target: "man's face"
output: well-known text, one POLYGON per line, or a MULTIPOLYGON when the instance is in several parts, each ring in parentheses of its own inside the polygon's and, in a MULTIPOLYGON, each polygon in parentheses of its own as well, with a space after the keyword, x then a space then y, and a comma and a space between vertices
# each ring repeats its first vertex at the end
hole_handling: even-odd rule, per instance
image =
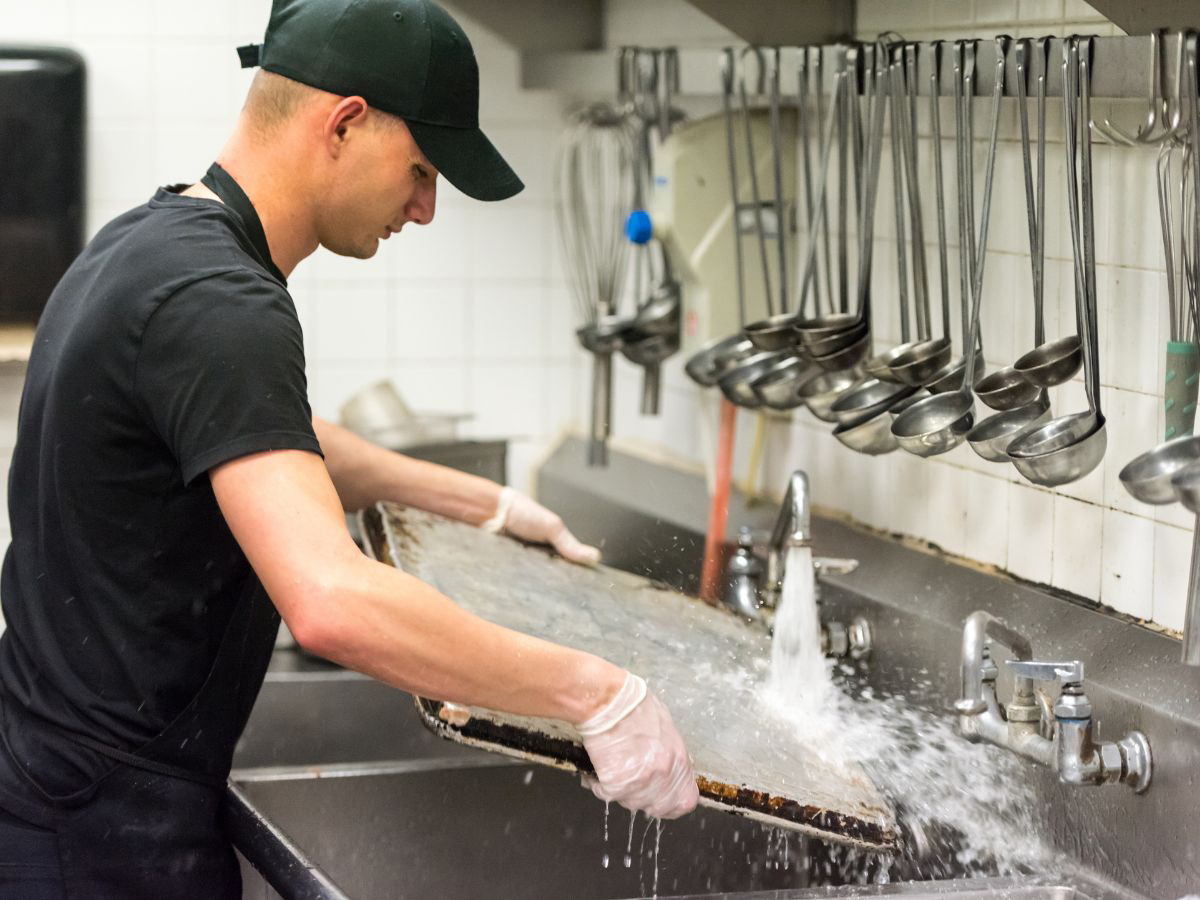
POLYGON ((343 125, 343 144, 334 164, 327 191, 321 200, 318 221, 318 238, 321 244, 336 254, 364 259, 373 257, 380 242, 410 222, 424 225, 431 221, 435 212, 437 171, 421 152, 404 123, 371 110, 363 118, 343 125))

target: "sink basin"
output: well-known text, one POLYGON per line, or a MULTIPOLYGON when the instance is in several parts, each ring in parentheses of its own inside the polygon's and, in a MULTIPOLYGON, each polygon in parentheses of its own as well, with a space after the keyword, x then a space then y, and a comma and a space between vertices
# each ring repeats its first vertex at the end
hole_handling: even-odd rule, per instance
POLYGON ((234 768, 285 767, 429 759, 490 758, 488 753, 457 745, 437 737, 422 725, 411 695, 350 671, 322 668, 296 672, 269 672, 251 717, 235 751, 234 768))
POLYGON ((313 882, 292 895, 310 897, 348 897, 360 900, 436 897, 451 900, 504 897, 586 900, 655 897, 801 898, 893 895, 947 898, 1106 898, 1118 896, 1066 879, 982 879, 844 888, 874 874, 873 857, 792 835, 725 813, 702 809, 683 819, 665 823, 659 835, 653 822, 614 806, 607 810, 570 775, 535 765, 478 765, 461 759, 448 770, 420 761, 372 769, 282 777, 249 773, 235 779, 234 829, 248 835, 265 818, 302 856, 301 874, 313 882), (321 884, 337 888, 323 893, 321 884))

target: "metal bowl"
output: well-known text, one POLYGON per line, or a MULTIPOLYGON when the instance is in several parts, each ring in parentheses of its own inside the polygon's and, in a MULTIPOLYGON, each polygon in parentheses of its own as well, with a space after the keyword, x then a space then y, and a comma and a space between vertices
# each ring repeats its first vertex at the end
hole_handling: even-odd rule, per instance
POLYGON ((679 341, 677 335, 659 335, 653 334, 632 340, 626 339, 620 347, 621 354, 632 363, 643 367, 657 365, 675 353, 679 348, 679 341))
POLYGON ((869 412, 883 412, 895 403, 905 399, 916 391, 910 386, 884 382, 873 378, 869 378, 842 393, 831 406, 831 411, 839 423, 855 420, 869 412))
POLYGON ((1200 466, 1193 464, 1185 467, 1174 474, 1171 479, 1171 484, 1176 497, 1183 506, 1194 514, 1200 515, 1200 466))
POLYGON ((928 457, 947 452, 960 444, 974 425, 974 404, 972 395, 967 392, 952 392, 932 395, 926 399, 912 405, 892 423, 891 430, 901 448, 921 457, 928 457))
POLYGON ((746 408, 754 409, 761 407, 761 402, 750 384, 763 375, 780 360, 782 354, 770 352, 761 352, 750 357, 722 375, 717 384, 724 395, 734 404, 746 408))
MULTIPOLYGON (((958 357, 938 373, 934 377, 926 386, 932 393, 943 393, 962 390, 966 362, 964 357, 958 357)), ((974 376, 971 381, 972 387, 983 377, 986 367, 982 351, 976 353, 974 376)))
POLYGON ((892 359, 888 364, 889 374, 892 379, 911 385, 920 386, 933 379, 950 362, 952 354, 952 344, 948 338, 938 338, 911 343, 907 350, 892 359))
POLYGON ((633 316, 606 316, 576 330, 577 337, 582 347, 589 352, 603 354, 618 350, 624 341, 626 333, 633 321, 633 316))
POLYGON ((1064 383, 1074 376, 1080 369, 1083 361, 1082 346, 1078 335, 1071 335, 1041 345, 1020 357, 1013 365, 1013 369, 1032 384, 1041 387, 1050 387, 1064 383))
POLYGON ((801 319, 796 322, 794 327, 802 342, 806 347, 810 342, 820 340, 836 333, 852 329, 864 320, 856 313, 832 313, 807 319, 801 319))
POLYGON ((810 355, 811 360, 823 369, 832 372, 858 367, 869 351, 872 338, 868 327, 854 343, 826 355, 810 355))
POLYGON ((1006 449, 1027 430, 1031 430, 1049 421, 1051 414, 1048 398, 1042 393, 1037 401, 1026 406, 993 414, 978 422, 966 436, 966 440, 979 456, 988 461, 1006 463, 1011 461, 1006 449))
POLYGON ((893 452, 899 446, 890 429, 891 419, 885 409, 873 412, 867 412, 840 422, 833 430, 834 437, 845 446, 860 453, 875 456, 893 452))
POLYGON ((974 385, 974 393, 986 406, 999 411, 1012 410, 1027 406, 1036 401, 1042 389, 1028 380, 1012 366, 1007 366, 985 376, 974 385))
POLYGON ((777 362, 761 376, 749 385, 762 405, 772 409, 783 411, 794 409, 804 404, 804 400, 800 397, 799 388, 812 376, 812 367, 808 361, 799 357, 789 355, 777 362))
POLYGON ((832 372, 822 372, 807 379, 798 387, 798 397, 818 419, 827 422, 837 422, 837 417, 832 412, 831 407, 840 395, 858 383, 860 378, 856 370, 851 369, 832 372))
POLYGON ((1127 464, 1119 474, 1119 479, 1130 495, 1141 502, 1158 505, 1175 502, 1177 498, 1171 483, 1172 475, 1200 459, 1200 436, 1189 435, 1169 440, 1142 454, 1127 464))
POLYGON ((828 356, 855 343, 868 333, 869 325, 864 321, 859 325, 804 344, 804 352, 813 357, 828 356))
POLYGON ((932 396, 928 390, 923 388, 918 388, 911 396, 892 405, 888 410, 889 415, 894 419, 896 418, 909 408, 922 400, 932 396))
POLYGON ((1094 470, 1103 458, 1107 445, 1107 431, 1104 418, 1089 410, 1057 418, 1021 435, 1008 445, 1007 453, 1023 477, 1040 486, 1056 487, 1082 478, 1094 470))
POLYGON ((692 355, 685 364, 685 371, 694 382, 705 387, 714 386, 722 375, 730 369, 738 361, 746 358, 756 352, 754 345, 739 333, 710 342, 692 355))
POLYGON ((793 313, 783 313, 747 325, 743 330, 744 336, 753 343, 756 348, 765 351, 775 351, 789 349, 798 345, 799 338, 795 330, 795 325, 799 319, 798 315, 793 313))
POLYGON ((864 370, 867 374, 880 380, 895 383, 903 383, 892 374, 891 367, 892 362, 918 345, 919 341, 910 341, 895 346, 884 352, 871 357, 864 365, 864 370))

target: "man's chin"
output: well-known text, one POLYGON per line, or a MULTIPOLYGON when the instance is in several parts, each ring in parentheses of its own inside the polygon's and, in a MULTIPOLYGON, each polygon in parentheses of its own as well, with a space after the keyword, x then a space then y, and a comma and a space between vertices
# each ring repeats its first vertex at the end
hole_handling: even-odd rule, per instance
POLYGON ((339 256, 361 259, 371 259, 379 250, 380 239, 374 238, 358 245, 339 245, 335 246, 328 244, 324 245, 327 250, 339 256))

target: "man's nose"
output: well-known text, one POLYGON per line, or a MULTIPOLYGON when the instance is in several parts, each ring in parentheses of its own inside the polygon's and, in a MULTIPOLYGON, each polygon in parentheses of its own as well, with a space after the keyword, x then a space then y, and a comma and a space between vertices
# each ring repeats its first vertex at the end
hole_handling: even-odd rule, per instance
POLYGON ((427 225, 433 220, 436 208, 436 198, 437 182, 435 178, 426 185, 420 185, 410 201, 408 213, 409 220, 421 225, 427 225))

